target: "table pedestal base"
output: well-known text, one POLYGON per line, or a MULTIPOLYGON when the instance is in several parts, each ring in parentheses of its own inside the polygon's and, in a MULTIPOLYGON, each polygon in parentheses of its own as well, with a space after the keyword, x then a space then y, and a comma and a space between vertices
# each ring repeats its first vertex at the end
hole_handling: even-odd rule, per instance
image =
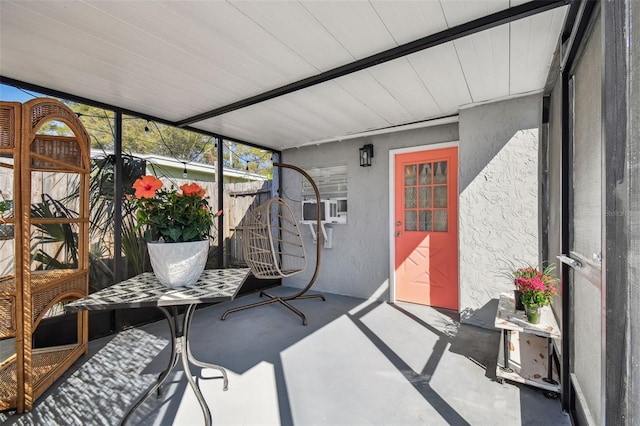
POLYGON ((197 360, 191 353, 189 343, 189 332, 191 321, 197 305, 193 304, 188 306, 184 315, 181 328, 179 327, 177 307, 173 306, 171 312, 167 309, 163 307, 158 307, 164 314, 168 321, 172 338, 171 353, 170 360, 167 367, 159 376, 155 384, 127 411, 120 424, 124 425, 134 411, 152 394, 157 391, 158 398, 161 396, 161 386, 168 376, 170 372, 178 363, 178 357, 182 360, 183 368, 188 381, 195 394, 202 409, 205 419, 205 425, 210 426, 212 422, 210 410, 202 394, 198 385, 191 372, 190 364, 204 368, 210 368, 222 372, 224 392, 228 389, 228 379, 226 371, 223 367, 197 360))

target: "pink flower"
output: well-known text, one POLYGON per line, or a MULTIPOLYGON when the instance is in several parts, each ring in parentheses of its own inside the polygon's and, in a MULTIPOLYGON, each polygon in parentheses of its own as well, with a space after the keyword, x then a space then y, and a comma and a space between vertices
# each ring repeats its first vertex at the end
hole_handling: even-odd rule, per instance
POLYGON ((523 293, 522 300, 527 304, 541 306, 548 305, 551 301, 552 296, 557 295, 556 282, 557 280, 548 274, 548 270, 541 272, 532 267, 518 269, 514 273, 514 284, 517 290, 519 290, 523 293))

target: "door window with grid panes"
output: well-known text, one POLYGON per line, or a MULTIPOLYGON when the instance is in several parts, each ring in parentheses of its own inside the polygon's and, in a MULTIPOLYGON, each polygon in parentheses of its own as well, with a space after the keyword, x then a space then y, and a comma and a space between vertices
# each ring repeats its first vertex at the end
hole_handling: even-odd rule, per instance
POLYGON ((447 212, 448 204, 447 193, 448 195, 447 161, 439 161, 425 163, 405 165, 404 170, 404 209, 405 231, 438 232, 448 232, 448 216, 447 212))

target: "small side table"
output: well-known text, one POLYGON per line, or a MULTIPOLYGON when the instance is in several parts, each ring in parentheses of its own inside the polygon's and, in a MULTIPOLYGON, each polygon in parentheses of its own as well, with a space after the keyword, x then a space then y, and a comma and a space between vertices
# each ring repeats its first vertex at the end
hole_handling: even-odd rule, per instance
POLYGON ((169 288, 161 284, 152 272, 144 273, 106 288, 70 303, 65 306, 66 311, 73 312, 84 310, 103 310, 127 308, 155 307, 161 310, 167 319, 171 335, 171 353, 170 360, 166 368, 159 376, 155 384, 127 410, 119 425, 124 425, 135 410, 143 403, 145 399, 155 392, 160 396, 161 386, 180 359, 188 382, 193 390, 202 409, 205 420, 205 425, 210 426, 212 422, 210 409, 190 369, 191 364, 204 368, 210 368, 220 371, 223 377, 223 390, 227 390, 228 379, 224 368, 217 365, 203 362, 195 358, 190 350, 191 321, 198 305, 218 303, 234 299, 250 273, 249 268, 206 269, 195 284, 183 287, 169 288), (179 321, 178 306, 186 307, 182 322, 179 321))
POLYGON ((503 293, 500 297, 495 320, 495 327, 501 330, 501 341, 496 372, 497 379, 502 382, 506 380, 527 384, 548 391, 545 395, 549 397, 557 397, 560 391, 559 376, 553 360, 554 350, 554 344, 553 339, 561 338, 561 333, 550 306, 542 307, 540 324, 532 324, 527 321, 524 311, 516 311, 513 294, 503 293))

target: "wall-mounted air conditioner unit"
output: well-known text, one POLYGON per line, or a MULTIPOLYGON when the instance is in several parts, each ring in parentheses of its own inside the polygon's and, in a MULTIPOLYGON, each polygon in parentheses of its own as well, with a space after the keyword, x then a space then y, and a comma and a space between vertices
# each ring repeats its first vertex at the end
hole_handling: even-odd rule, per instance
MULTIPOLYGON (((339 223, 338 210, 338 202, 335 200, 321 200, 321 207, 320 211, 321 217, 321 222, 326 223, 339 223)), ((317 215, 318 213, 316 200, 304 200, 302 203, 302 223, 315 223, 317 220, 317 215)))
MULTIPOLYGON (((321 204, 320 208, 321 232, 322 233, 326 248, 331 248, 330 232, 325 228, 325 224, 340 223, 340 219, 338 216, 338 204, 336 200, 328 200, 320 200, 321 204)), ((302 200, 302 218, 301 223, 309 225, 314 241, 316 241, 317 237, 316 229, 313 226, 317 223, 318 213, 317 204, 316 200, 302 200)))

